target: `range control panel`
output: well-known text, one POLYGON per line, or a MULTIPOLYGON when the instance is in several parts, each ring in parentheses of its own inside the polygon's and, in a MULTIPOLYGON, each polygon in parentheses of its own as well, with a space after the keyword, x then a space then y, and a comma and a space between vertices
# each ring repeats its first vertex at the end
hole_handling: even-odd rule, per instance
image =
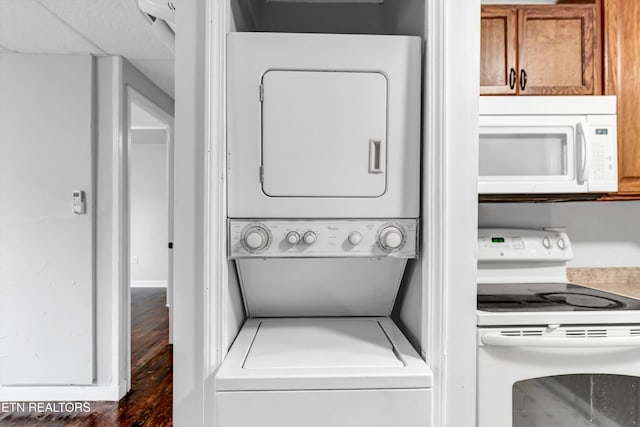
POLYGON ((229 220, 229 250, 230 258, 241 258, 254 257, 258 258, 279 257, 380 257, 391 256, 401 258, 416 258, 418 253, 418 219, 333 220, 239 220, 229 220))
POLYGON ((482 262, 503 261, 520 261, 563 262, 573 259, 573 254, 571 244, 567 235, 564 231, 501 228, 480 228, 478 232, 478 260, 482 262))

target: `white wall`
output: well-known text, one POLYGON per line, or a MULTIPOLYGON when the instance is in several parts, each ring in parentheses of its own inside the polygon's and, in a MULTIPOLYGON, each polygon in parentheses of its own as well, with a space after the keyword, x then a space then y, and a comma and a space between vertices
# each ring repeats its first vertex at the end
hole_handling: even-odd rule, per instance
POLYGON ((640 267, 640 201, 602 202, 584 202, 550 203, 484 203, 479 205, 479 226, 484 227, 495 227, 499 226, 531 228, 554 227, 564 227, 573 243, 574 259, 568 265, 572 267, 640 267))
POLYGON ((92 90, 94 63, 90 56, 0 55, 0 385, 92 384, 94 377, 94 231, 93 143, 94 139, 92 90), (85 215, 73 215, 71 208, 71 194, 73 190, 85 191, 87 199, 87 210, 85 215))
POLYGON ((167 200, 167 131, 162 129, 148 129, 144 130, 132 130, 130 155, 131 223, 131 286, 167 286, 167 278, 168 209, 167 200))
MULTIPOLYGON (((208 159, 208 148, 205 142, 206 56, 207 24, 210 18, 207 12, 207 4, 221 7, 227 2, 191 1, 181 3, 180 12, 176 14, 176 26, 181 29, 176 33, 176 93, 181 94, 176 98, 175 196, 174 260, 176 289, 174 296, 175 309, 173 415, 174 426, 205 426, 204 383, 206 377, 207 339, 208 328, 206 324, 205 304, 208 294, 205 284, 208 256, 205 241, 207 226, 207 173, 205 169, 208 159)), ((225 13, 217 14, 213 25, 224 25, 225 13)))
POLYGON ((127 360, 129 355, 128 244, 124 246, 126 195, 122 190, 126 171, 126 128, 128 124, 125 96, 127 86, 134 87, 169 114, 173 114, 173 101, 126 61, 118 57, 15 55, 0 55, 0 259, 0 329, 0 366, 9 367, 5 354, 15 348, 4 340, 8 332, 16 332, 15 336, 48 351, 39 353, 37 363, 32 363, 27 352, 18 353, 29 365, 31 381, 42 385, 0 387, 0 401, 57 400, 117 400, 125 394, 130 370, 127 360), (71 217, 71 189, 86 190, 88 198, 88 215, 71 217), (84 352, 76 352, 66 343, 64 335, 76 334, 85 341, 90 330, 90 361, 84 352), (69 229, 71 222, 84 221, 91 225, 90 217, 95 219, 88 232, 69 229), (66 365, 50 366, 60 362, 73 365, 70 377, 66 365), (10 233, 23 233, 19 243, 10 233), (85 365, 91 366, 87 385, 85 365), (41 375, 58 376, 54 382, 41 375), (76 274, 90 277, 73 279, 76 274), (18 281, 16 271, 24 273, 18 281), (89 245, 78 242, 94 242, 89 245))

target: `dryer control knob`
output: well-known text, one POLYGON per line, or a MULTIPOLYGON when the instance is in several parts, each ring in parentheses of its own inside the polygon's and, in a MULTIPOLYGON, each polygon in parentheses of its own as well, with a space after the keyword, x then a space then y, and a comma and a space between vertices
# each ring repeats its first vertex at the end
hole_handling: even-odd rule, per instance
POLYGON ((359 232, 353 231, 355 232, 351 232, 348 236, 348 241, 353 245, 358 245, 362 240, 362 236, 359 232))
POLYGON ((561 238, 557 241, 557 246, 561 249, 563 250, 566 249, 567 245, 565 240, 561 238))
POLYGON ((393 250, 398 249, 402 247, 404 242, 404 233, 399 227, 395 226, 386 226, 379 234, 378 240, 381 247, 386 250, 393 250))
POLYGON ((297 244, 300 240, 300 236, 298 232, 295 231, 291 231, 287 233, 286 238, 287 242, 293 245, 297 244))
POLYGON ((542 245, 547 249, 550 249, 552 245, 551 241, 548 237, 544 237, 542 241, 542 245))
POLYGON ((269 242, 269 233, 264 227, 260 226, 251 226, 244 234, 243 239, 244 246, 251 252, 256 252, 264 249, 268 246, 269 242))
POLYGON ((304 243, 310 245, 316 242, 317 238, 316 234, 312 231, 308 231, 304 233, 303 237, 304 243))

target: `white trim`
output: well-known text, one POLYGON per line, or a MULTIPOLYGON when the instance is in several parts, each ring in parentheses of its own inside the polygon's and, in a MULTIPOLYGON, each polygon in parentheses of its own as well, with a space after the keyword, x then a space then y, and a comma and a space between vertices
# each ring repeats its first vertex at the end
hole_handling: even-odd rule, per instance
POLYGON ((425 279, 428 285, 425 306, 430 308, 422 337, 428 361, 434 372, 433 426, 475 426, 475 332, 473 316, 475 309, 475 234, 477 227, 477 197, 472 177, 477 174, 477 145, 467 144, 477 139, 477 101, 479 97, 479 48, 473 42, 479 43, 479 0, 439 0, 434 2, 426 2, 425 37, 427 46, 425 56, 424 139, 423 146, 428 148, 423 158, 424 162, 423 216, 425 223, 424 263, 425 279), (476 47, 475 55, 468 53, 476 47), (459 411, 459 407, 466 407, 466 411, 459 411))
POLYGON ((135 288, 167 288, 168 284, 168 280, 130 280, 130 287, 135 288))
POLYGON ((120 159, 123 140, 122 110, 123 62, 122 57, 115 57, 113 61, 112 98, 112 133, 113 137, 112 166, 112 184, 111 188, 112 208, 111 244, 112 256, 112 279, 117 285, 113 287, 112 298, 111 328, 112 338, 111 352, 112 356, 112 369, 111 374, 128 385, 127 378, 120 378, 120 367, 121 363, 120 352, 121 347, 124 343, 121 334, 122 311, 120 277, 121 256, 120 251, 120 204, 120 159))
POLYGON ((0 401, 115 401, 119 401, 126 393, 128 384, 124 381, 117 385, 69 386, 6 386, 0 387, 0 401))
MULTIPOLYGON (((206 145, 208 160, 205 171, 206 176, 205 235, 209 238, 204 242, 205 250, 205 293, 204 316, 205 320, 204 331, 205 342, 204 346, 205 378, 211 378, 224 359, 227 352, 226 322, 228 306, 228 290, 223 284, 228 283, 228 265, 226 261, 226 244, 227 238, 226 217, 227 207, 226 158, 226 37, 230 29, 231 14, 229 0, 215 2, 208 2, 206 10, 207 22, 205 44, 205 58, 206 70, 205 113, 206 145)), ((206 381, 203 392, 204 402, 204 426, 215 426, 215 391, 212 381, 206 381)))
POLYGON ((445 418, 446 368, 441 355, 446 345, 444 341, 444 328, 441 321, 446 302, 443 296, 443 286, 445 278, 443 254, 445 255, 443 222, 446 217, 443 176, 446 162, 443 145, 445 124, 444 111, 444 87, 443 82, 446 77, 444 61, 444 6, 442 1, 426 2, 425 9, 425 35, 426 43, 425 56, 423 112, 424 116, 423 169, 422 215, 425 229, 423 247, 423 269, 428 286, 424 298, 423 307, 430 307, 427 323, 423 329, 422 343, 426 353, 426 359, 434 373, 432 426, 442 426, 445 418))
POLYGON ((226 129, 226 37, 230 30, 228 20, 231 15, 227 0, 217 3, 217 11, 210 6, 207 13, 213 24, 208 26, 207 48, 208 84, 208 97, 205 105, 208 136, 208 152, 213 161, 209 162, 207 196, 210 200, 208 204, 209 209, 206 216, 209 220, 207 224, 209 239, 207 243, 207 257, 211 262, 207 276, 210 292, 207 310, 208 324, 212 326, 210 331, 205 331, 209 337, 209 344, 205 349, 209 372, 214 372, 226 357, 228 339, 226 331, 226 322, 228 306, 228 288, 221 285, 228 283, 228 268, 226 260, 227 229, 226 224, 227 200, 227 189, 226 172, 227 168, 226 129), (210 312, 217 314, 210 317, 210 312), (212 241, 215 246, 211 247, 212 241))

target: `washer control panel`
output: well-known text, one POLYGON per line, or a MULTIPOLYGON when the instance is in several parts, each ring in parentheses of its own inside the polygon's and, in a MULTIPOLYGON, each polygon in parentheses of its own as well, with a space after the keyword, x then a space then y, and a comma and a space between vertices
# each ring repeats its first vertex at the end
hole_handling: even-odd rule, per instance
POLYGON ((265 257, 382 257, 389 256, 403 258, 417 258, 418 250, 418 219, 334 220, 229 220, 229 250, 230 258, 265 257))
POLYGON ((513 229, 503 228, 480 228, 478 232, 478 260, 482 262, 503 261, 518 261, 563 262, 571 260, 573 256, 570 240, 565 232, 552 230, 513 229))

